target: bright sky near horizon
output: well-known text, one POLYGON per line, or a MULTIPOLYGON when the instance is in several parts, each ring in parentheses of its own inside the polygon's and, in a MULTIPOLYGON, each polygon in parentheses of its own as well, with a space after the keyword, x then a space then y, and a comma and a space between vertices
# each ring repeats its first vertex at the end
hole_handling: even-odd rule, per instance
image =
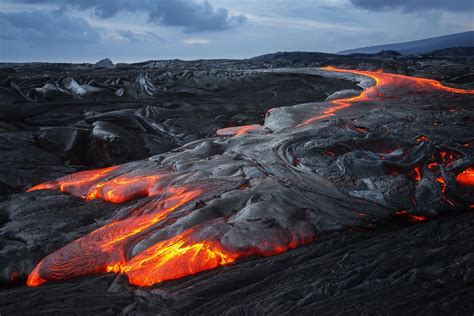
POLYGON ((299 0, 92 0, 0 0, 0 61, 7 62, 35 61, 64 62, 94 62, 106 57, 116 62, 130 62, 154 59, 243 58, 280 51, 308 51, 335 52, 346 49, 382 44, 407 41, 474 30, 474 0, 447 1, 443 0, 299 0))

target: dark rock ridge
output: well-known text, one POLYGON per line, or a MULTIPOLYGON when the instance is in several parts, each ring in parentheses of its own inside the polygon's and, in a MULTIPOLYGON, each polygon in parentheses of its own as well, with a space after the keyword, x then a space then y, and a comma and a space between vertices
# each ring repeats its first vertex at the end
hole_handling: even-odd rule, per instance
POLYGON ((400 43, 381 45, 359 48, 342 51, 339 54, 367 53, 372 54, 382 50, 392 50, 397 51, 405 55, 410 54, 421 54, 441 49, 463 47, 474 47, 474 31, 469 31, 460 33, 413 41, 400 43))

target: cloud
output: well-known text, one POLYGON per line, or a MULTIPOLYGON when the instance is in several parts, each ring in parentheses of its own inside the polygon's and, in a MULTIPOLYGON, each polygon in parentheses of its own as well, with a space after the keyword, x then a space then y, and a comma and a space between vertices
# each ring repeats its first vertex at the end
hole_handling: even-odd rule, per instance
POLYGON ((116 15, 120 12, 145 12, 148 16, 149 21, 164 26, 182 27, 186 33, 209 31, 220 31, 233 28, 245 22, 247 17, 242 14, 235 15, 230 13, 227 9, 221 8, 214 9, 208 1, 199 2, 192 0, 19 0, 24 3, 35 4, 49 4, 58 5, 63 11, 69 7, 73 7, 80 10, 92 10, 95 16, 101 18, 109 18, 116 15))
POLYGON ((441 10, 458 12, 474 10, 474 0, 350 0, 355 6, 373 11, 379 11, 397 9, 407 12, 430 10, 441 10))
POLYGON ((150 20, 157 23, 168 26, 180 26, 185 27, 185 32, 214 31, 219 31, 229 29, 238 26, 246 21, 246 16, 242 15, 231 15, 228 10, 223 8, 215 9, 206 1, 202 3, 198 3, 187 0, 176 0, 174 1, 161 0, 155 1, 155 5, 149 16, 150 20))
POLYGON ((0 33, 0 39, 5 40, 16 40, 33 43, 41 42, 45 45, 59 43, 94 43, 99 41, 101 36, 97 28, 92 27, 83 19, 76 17, 65 16, 57 12, 33 11, 35 12, 0 12, 0 29, 3 29, 0 33))
POLYGON ((183 43, 187 45, 206 45, 211 43, 211 41, 207 39, 201 38, 188 38, 183 40, 183 43))
POLYGON ((121 41, 141 43, 148 42, 157 42, 164 43, 167 41, 155 33, 151 32, 136 32, 127 30, 111 29, 105 29, 105 31, 101 33, 101 37, 115 41, 121 41))

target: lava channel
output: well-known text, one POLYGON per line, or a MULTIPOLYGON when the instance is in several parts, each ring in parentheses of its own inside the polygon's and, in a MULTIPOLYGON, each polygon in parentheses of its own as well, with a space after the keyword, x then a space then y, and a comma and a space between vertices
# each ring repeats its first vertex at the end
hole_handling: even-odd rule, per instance
POLYGON ((438 81, 431 79, 412 77, 402 75, 379 72, 344 69, 328 66, 321 69, 331 72, 350 73, 370 77, 375 83, 372 87, 365 89, 357 96, 330 101, 334 106, 329 107, 319 115, 308 119, 297 126, 303 126, 319 120, 334 116, 336 112, 349 107, 355 103, 380 100, 384 98, 392 98, 397 97, 401 89, 397 88, 404 88, 412 94, 423 93, 427 94, 437 92, 441 92, 461 94, 474 94, 474 89, 468 90, 459 89, 445 86, 438 81), (388 95, 386 91, 393 91, 393 95, 388 95))

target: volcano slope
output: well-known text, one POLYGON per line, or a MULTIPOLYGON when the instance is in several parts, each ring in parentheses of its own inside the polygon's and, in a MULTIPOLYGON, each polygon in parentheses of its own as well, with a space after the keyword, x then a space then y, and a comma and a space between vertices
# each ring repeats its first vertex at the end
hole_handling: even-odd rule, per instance
MULTIPOLYGON (((3 290, 3 312, 31 312, 218 313, 241 314, 313 312, 331 313, 360 312, 472 312, 471 294, 473 281, 471 217, 469 211, 473 206, 473 109, 474 91, 467 86, 459 87, 446 86, 434 80, 370 71, 325 67, 300 69, 294 68, 239 71, 244 80, 294 78, 318 92, 326 85, 326 102, 310 102, 270 108, 263 122, 254 117, 247 126, 226 126, 216 131, 217 136, 194 140, 170 151, 164 150, 149 158, 95 170, 81 171, 33 186, 25 193, 9 195, 2 204, 4 249, 2 255, 4 285, 14 286, 3 290), (332 81, 338 89, 328 93, 332 81), (354 81, 364 88, 363 92, 354 86, 354 81)), ((132 116, 145 135, 152 127, 173 139, 186 140, 171 128, 164 128, 146 114, 154 111, 146 107, 144 112, 123 111, 94 115, 117 122, 132 116)), ((104 153, 109 147, 108 140, 124 139, 94 121, 86 140, 102 137, 104 153)), ((148 75, 136 79, 145 92, 153 90, 148 75)), ((279 90, 270 86, 273 98, 278 97, 279 90)))

